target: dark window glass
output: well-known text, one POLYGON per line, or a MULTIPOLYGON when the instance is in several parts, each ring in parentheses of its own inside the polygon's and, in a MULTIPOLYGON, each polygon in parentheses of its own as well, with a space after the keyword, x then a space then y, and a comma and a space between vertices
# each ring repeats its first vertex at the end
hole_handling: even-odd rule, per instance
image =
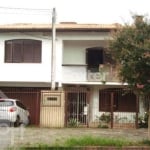
POLYGON ((104 62, 103 49, 101 48, 88 48, 86 51, 86 62, 89 70, 94 71, 92 72, 97 72, 100 64, 103 64, 104 62))
POLYGON ((113 60, 111 55, 109 51, 105 48, 101 47, 93 47, 91 48, 87 48, 86 51, 86 61, 88 69, 89 70, 92 72, 99 72, 99 67, 102 63, 104 65, 107 64, 113 64, 111 65, 115 64, 114 60, 113 60))
POLYGON ((41 41, 35 40, 23 39, 20 39, 16 40, 10 40, 5 42, 5 62, 10 63, 40 63, 41 61, 41 41))
POLYGON ((26 110, 26 108, 21 102, 17 101, 16 102, 17 106, 18 106, 23 109, 26 110))

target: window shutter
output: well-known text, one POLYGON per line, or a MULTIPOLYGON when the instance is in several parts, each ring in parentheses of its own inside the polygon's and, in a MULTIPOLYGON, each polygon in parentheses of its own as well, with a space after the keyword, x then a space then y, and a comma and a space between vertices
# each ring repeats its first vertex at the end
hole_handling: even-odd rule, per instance
POLYGON ((5 44, 5 62, 10 63, 12 62, 12 42, 10 41, 6 41, 5 44))
POLYGON ((35 41, 33 49, 34 56, 33 54, 34 57, 33 58, 34 62, 40 63, 41 61, 42 54, 41 53, 41 41, 35 41))
POLYGON ((5 42, 5 62, 16 63, 40 63, 41 61, 41 45, 42 45, 41 41, 37 40, 23 39, 18 39, 14 40, 10 40, 5 42))
POLYGON ((17 40, 13 42, 13 48, 12 61, 15 63, 21 63, 22 61, 22 41, 17 41, 17 40))
POLYGON ((23 45, 23 62, 27 62, 30 63, 34 62, 33 58, 34 56, 33 46, 34 48, 33 43, 32 41, 34 40, 24 40, 23 45))
POLYGON ((110 99, 111 101, 111 96, 109 92, 100 92, 99 95, 99 111, 110 111, 111 107, 111 102, 110 99))
POLYGON ((135 112, 136 110, 136 96, 132 91, 128 93, 125 94, 123 90, 124 89, 104 89, 106 90, 101 90, 99 93, 99 111, 110 111, 111 109, 111 93, 113 93, 113 111, 124 112, 135 112))
POLYGON ((131 112, 135 112, 136 110, 136 95, 132 93, 127 93, 129 94, 126 94, 122 96, 120 95, 118 103, 118 111, 131 112))

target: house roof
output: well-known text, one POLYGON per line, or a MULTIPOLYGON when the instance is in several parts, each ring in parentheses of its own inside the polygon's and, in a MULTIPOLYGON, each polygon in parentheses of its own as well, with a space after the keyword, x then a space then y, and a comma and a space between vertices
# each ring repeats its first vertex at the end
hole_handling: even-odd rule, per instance
MULTIPOLYGON (((72 23, 62 22, 64 23, 56 24, 56 26, 55 26, 57 31, 64 31, 62 32, 67 31, 67 32, 70 31, 78 31, 82 32, 89 31, 108 31, 115 30, 122 25, 118 24, 82 24, 72 23)), ((5 25, 0 25, 0 32, 8 32, 12 31, 10 32, 23 31, 51 31, 52 29, 52 25, 50 24, 7 24, 5 25)))

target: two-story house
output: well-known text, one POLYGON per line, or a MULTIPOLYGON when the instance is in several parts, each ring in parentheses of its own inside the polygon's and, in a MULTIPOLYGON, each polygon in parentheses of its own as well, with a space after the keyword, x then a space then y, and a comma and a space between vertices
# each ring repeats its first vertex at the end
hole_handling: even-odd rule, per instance
MULTIPOLYGON (((139 110, 139 100, 132 92, 125 94, 123 89, 124 85, 119 81, 117 67, 114 62, 108 49, 109 44, 109 40, 111 40, 111 32, 117 30, 119 24, 111 24, 107 25, 99 24, 87 24, 65 23, 56 24, 56 32, 55 47, 52 47, 52 29, 51 25, 45 24, 46 25, 23 24, 1 25, 0 28, 0 66, 1 70, 0 89, 6 96, 19 99, 26 105, 30 112, 31 116, 31 124, 53 127, 60 127, 72 125, 91 126, 99 126, 100 117, 103 116, 110 117, 110 127, 116 127, 123 124, 134 127, 136 126, 139 110), (55 85, 55 89, 51 89, 52 81, 55 85)), ((144 111, 140 105, 140 112, 144 111)))

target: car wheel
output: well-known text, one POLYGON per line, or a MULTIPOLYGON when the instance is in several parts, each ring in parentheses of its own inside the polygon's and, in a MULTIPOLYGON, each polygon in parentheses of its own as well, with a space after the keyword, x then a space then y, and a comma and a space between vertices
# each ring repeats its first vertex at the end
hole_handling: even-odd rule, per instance
POLYGON ((21 117, 17 116, 16 121, 14 123, 14 127, 18 127, 20 124, 20 118, 21 117))

